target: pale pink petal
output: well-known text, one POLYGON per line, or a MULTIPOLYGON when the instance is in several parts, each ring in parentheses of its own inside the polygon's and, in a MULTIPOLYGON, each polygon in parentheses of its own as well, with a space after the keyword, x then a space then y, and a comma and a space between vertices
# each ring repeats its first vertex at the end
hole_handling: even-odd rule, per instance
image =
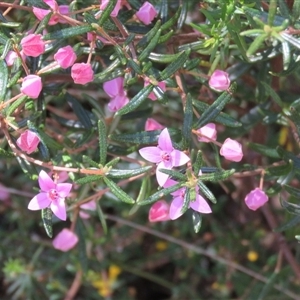
MULTIPOLYGON (((60 14, 64 15, 68 15, 69 13, 69 6, 67 5, 59 5, 58 10, 60 14)), ((58 21, 59 23, 63 24, 67 23, 67 22, 64 18, 60 17, 59 16, 58 21)))
POLYGON ((183 165, 190 161, 190 159, 184 152, 174 149, 170 154, 172 159, 172 163, 175 167, 183 165))
POLYGON ((54 10, 54 11, 58 9, 58 5, 56 1, 54 0, 44 0, 42 1, 54 10))
POLYGON ((255 211, 262 206, 268 201, 268 197, 265 193, 265 192, 260 189, 260 188, 256 188, 247 194, 245 198, 245 202, 248 208, 254 211, 255 211))
POLYGON ((31 210, 38 210, 43 209, 47 207, 51 204, 51 200, 48 196, 47 193, 40 193, 33 197, 32 199, 29 203, 28 205, 28 209, 31 210))
POLYGON ((60 198, 64 198, 68 196, 69 195, 72 188, 72 184, 70 183, 58 183, 56 186, 56 190, 60 198))
POLYGON ((174 180, 169 178, 165 183, 163 186, 165 188, 167 188, 172 186, 178 183, 178 182, 174 180))
POLYGON ((112 98, 118 95, 124 94, 123 86, 124 82, 124 78, 122 77, 118 77, 106 82, 104 82, 103 87, 104 90, 107 95, 112 98))
POLYGON ((184 202, 182 198, 183 197, 175 197, 171 203, 170 208, 169 215, 171 220, 174 220, 178 218, 183 214, 181 210, 182 210, 183 202, 184 202))
POLYGON ((54 58, 60 66, 61 67, 65 69, 73 65, 75 62, 77 58, 77 56, 73 49, 70 45, 69 45, 59 49, 54 55, 54 58))
POLYGON ((147 1, 146 1, 139 10, 136 14, 136 15, 140 21, 146 25, 149 25, 152 21, 157 15, 157 12, 153 5, 147 1))
POLYGON ((171 169, 166 166, 164 162, 162 162, 157 165, 156 174, 157 181, 160 186, 164 186, 169 177, 169 175, 161 172, 160 173, 159 169, 171 169))
POLYGON ((210 207, 207 202, 201 195, 197 194, 196 197, 195 201, 191 201, 190 204, 190 208, 191 208, 196 211, 202 213, 207 214, 212 212, 212 211, 210 207))
POLYGON ((122 95, 118 95, 112 98, 111 99, 108 105, 109 110, 113 112, 115 112, 117 111, 126 105, 129 101, 129 100, 126 95, 126 94, 122 95))
POLYGON ((228 160, 238 162, 242 160, 243 156, 242 145, 238 142, 235 140, 228 138, 224 141, 224 142, 220 150, 220 154, 226 158, 228 160))
MULTIPOLYGON (((162 82, 159 82, 158 85, 162 90, 162 91, 166 91, 166 84, 163 80, 162 82)), ((148 97, 150 99, 153 101, 157 100, 157 98, 154 92, 151 92, 148 97)), ((149 82, 147 85, 150 84, 149 82)))
POLYGON ((41 77, 40 77, 36 75, 28 75, 22 80, 21 92, 29 97, 34 99, 38 98, 39 95, 42 89, 42 82, 41 77))
POLYGON ((228 89, 230 85, 230 82, 229 75, 227 72, 220 70, 215 70, 211 76, 209 82, 209 86, 217 91, 223 91, 228 89))
POLYGON ((148 217, 150 222, 156 222, 165 221, 170 219, 169 214, 169 205, 166 201, 162 200, 158 201, 151 206, 148 217))
POLYGON ((76 234, 70 230, 66 228, 65 228, 56 236, 52 243, 54 248, 61 251, 66 252, 73 248, 78 242, 78 238, 76 234))
POLYGON ((145 147, 139 150, 140 155, 145 159, 153 163, 159 163, 162 159, 161 155, 161 151, 159 148, 152 146, 148 147, 145 147))
MULTIPOLYGON (((110 16, 115 17, 117 16, 121 7, 121 2, 122 2, 121 0, 117 0, 117 2, 113 10, 110 15, 110 16)), ((102 0, 101 2, 100 9, 103 10, 105 9, 109 2, 109 0, 102 0)))
POLYGON ((93 81, 94 77, 94 72, 91 66, 91 64, 87 63, 74 63, 71 69, 71 76, 76 84, 80 84, 84 85, 85 84, 93 81))
POLYGON ((93 211, 97 209, 97 204, 95 200, 91 200, 93 201, 90 201, 81 205, 80 206, 81 209, 89 210, 93 211))
POLYGON ((52 211, 57 217, 58 218, 65 221, 67 217, 66 218, 66 214, 65 199, 63 198, 59 198, 57 199, 52 201, 50 206, 52 211))
MULTIPOLYGON (((50 13, 52 12, 48 9, 47 10, 36 7, 35 8, 34 6, 32 11, 38 20, 42 20, 44 17, 50 13)), ((50 23, 49 21, 49 25, 53 25, 55 24, 50 24, 50 23)))
POLYGON ((215 141, 217 137, 217 133, 216 126, 214 123, 209 123, 204 126, 198 129, 197 132, 201 134, 201 136, 198 136, 198 141, 203 142, 207 142, 205 143, 211 142, 211 140, 215 141))
POLYGON ((145 126, 145 131, 149 131, 158 130, 165 128, 165 127, 158 122, 152 118, 148 118, 146 121, 145 126))
POLYGON ((159 138, 158 139, 158 145, 161 149, 165 151, 170 152, 173 150, 172 142, 167 128, 165 128, 160 134, 159 138))
POLYGON ((29 34, 22 39, 21 42, 22 49, 25 55, 29 56, 36 57, 40 55, 45 52, 45 43, 42 39, 42 35, 40 34, 29 34))
POLYGON ((47 192, 51 190, 51 189, 55 189, 56 187, 55 183, 53 181, 49 176, 44 170, 41 170, 39 174, 39 179, 38 177, 39 185, 42 191, 47 192))

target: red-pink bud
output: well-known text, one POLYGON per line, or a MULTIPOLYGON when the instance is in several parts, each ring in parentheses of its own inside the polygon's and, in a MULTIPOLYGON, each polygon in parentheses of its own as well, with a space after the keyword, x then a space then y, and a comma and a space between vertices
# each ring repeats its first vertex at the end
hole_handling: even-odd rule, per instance
POLYGON ((28 154, 30 154, 36 150, 38 145, 40 141, 39 137, 33 131, 27 130, 24 132, 23 132, 17 140, 16 142, 18 146, 20 149, 28 154))
POLYGON ((150 131, 164 129, 165 127, 158 122, 152 118, 148 118, 146 121, 145 126, 145 131, 150 131))
MULTIPOLYGON (((117 16, 121 7, 121 0, 117 0, 117 2, 113 10, 110 15, 110 16, 115 17, 117 16)), ((106 8, 109 2, 109 0, 102 0, 100 5, 100 9, 103 10, 106 8)))
POLYGON ((198 136, 198 141, 203 142, 211 142, 211 140, 215 141, 217 137, 217 133, 216 126, 214 123, 209 123, 204 126, 198 129, 197 132, 198 132, 202 135, 200 136, 198 136))
POLYGON ((77 58, 76 54, 71 46, 70 47, 69 45, 59 49, 54 55, 54 58, 60 66, 61 67, 65 69, 73 65, 77 58))
POLYGON ((65 228, 56 236, 52 243, 54 248, 61 251, 66 252, 73 248, 78 242, 78 238, 76 234, 70 230, 66 228, 65 228))
POLYGON ((137 13, 136 14, 137 18, 143 23, 148 26, 157 15, 157 12, 153 5, 147 1, 141 6, 141 7, 137 13))
POLYGON ((245 202, 248 208, 255 211, 256 210, 262 206, 268 201, 268 197, 265 193, 264 191, 263 191, 259 188, 255 188, 255 189, 250 192, 250 193, 246 195, 245 200, 245 202))
POLYGON ((239 142, 238 142, 229 138, 227 138, 224 142, 220 150, 220 154, 223 156, 228 160, 237 162, 241 161, 243 157, 242 146, 239 142))
POLYGON ((26 95, 34 99, 38 98, 39 95, 42 89, 42 84, 41 77, 40 77, 36 75, 27 75, 23 80, 21 88, 21 92, 26 95))
POLYGON ((224 91, 228 89, 230 85, 230 81, 228 73, 224 71, 220 70, 215 70, 211 76, 209 82, 209 86, 215 90, 218 91, 224 91))
POLYGON ((83 85, 92 81, 93 81, 94 77, 94 73, 90 64, 88 63, 77 63, 73 65, 71 69, 71 76, 76 84, 81 84, 83 85))
POLYGON ((21 44, 24 54, 28 56, 36 57, 40 55, 45 52, 45 44, 43 40, 42 39, 42 35, 38 34, 29 34, 29 35, 25 37, 21 40, 21 44))
POLYGON ((166 201, 162 200, 161 200, 159 201, 158 201, 152 205, 149 211, 149 215, 148 217, 150 222, 157 222, 170 220, 169 213, 169 205, 166 201))

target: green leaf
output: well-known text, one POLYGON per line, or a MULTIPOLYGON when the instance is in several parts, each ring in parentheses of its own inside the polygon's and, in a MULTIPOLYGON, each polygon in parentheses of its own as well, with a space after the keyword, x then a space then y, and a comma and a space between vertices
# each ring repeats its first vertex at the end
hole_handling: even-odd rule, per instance
POLYGON ((153 194, 143 201, 141 201, 137 204, 140 205, 147 205, 157 201, 158 200, 181 188, 183 185, 182 183, 178 183, 170 187, 166 188, 164 188, 160 190, 153 194))
POLYGON ((106 138, 107 133, 106 126, 103 120, 98 120, 98 124, 99 140, 99 155, 100 159, 99 162, 102 166, 105 165, 107 157, 107 136, 106 138))
POLYGON ((101 14, 98 22, 99 26, 102 26, 104 23, 109 17, 111 13, 114 9, 116 5, 118 0, 110 0, 108 3, 108 4, 101 14))
POLYGON ((188 93, 184 112, 184 116, 182 134, 183 136, 184 146, 182 147, 186 148, 190 146, 192 135, 191 136, 192 131, 193 115, 193 114, 192 96, 189 94, 188 93))
POLYGON ((188 209, 191 201, 195 200, 195 189, 191 188, 190 190, 190 188, 186 188, 185 190, 183 202, 182 207, 180 211, 183 215, 188 209))
POLYGON ((285 161, 289 163, 290 163, 290 159, 291 160, 298 173, 300 172, 300 158, 296 156, 292 153, 283 149, 283 148, 278 146, 276 149, 281 158, 285 161))
POLYGON ((280 197, 280 201, 283 208, 287 210, 288 212, 293 214, 300 215, 300 206, 296 204, 292 203, 290 203, 282 199, 282 197, 280 197))
POLYGON ((14 153, 9 151, 3 150, 5 149, 0 148, 0 155, 1 157, 10 158, 15 157, 14 153))
POLYGON ((47 26, 51 17, 53 14, 54 13, 50 12, 39 22, 39 24, 34 33, 37 34, 43 33, 42 32, 47 26))
POLYGON ((300 40, 287 33, 283 32, 281 32, 280 35, 283 39, 289 43, 294 46, 298 49, 300 49, 300 40))
POLYGON ((198 175, 200 171, 202 166, 203 166, 203 158, 202 151, 200 150, 198 150, 196 158, 192 165, 193 167, 194 174, 198 175))
POLYGON ((13 113, 14 113, 17 108, 25 103, 28 98, 25 94, 24 96, 19 97, 17 100, 7 106, 7 108, 5 112, 6 117, 8 117, 13 113))
POLYGON ((72 108, 79 120, 83 125, 86 129, 92 129, 93 127, 90 116, 87 112, 82 106, 80 102, 78 100, 68 93, 65 94, 67 101, 72 108))
POLYGON ((294 20, 298 20, 300 16, 300 2, 298 1, 293 1, 292 15, 294 20))
MULTIPOLYGON (((155 130, 153 131, 146 131, 138 132, 130 134, 110 135, 109 134, 109 139, 119 142, 124 143, 132 143, 141 145, 146 144, 152 144, 157 143, 161 130, 155 130)), ((169 128, 168 127, 168 131, 171 137, 173 137, 179 135, 180 131, 175 129, 169 128)))
MULTIPOLYGON (((121 65, 121 62, 119 58, 116 58, 110 65, 105 68, 102 72, 95 74, 94 78, 97 79, 101 78, 102 80, 100 81, 108 81, 108 79, 106 80, 103 79, 105 78, 111 74, 115 69, 121 65)), ((129 61, 128 62, 129 64, 129 61)))
POLYGON ((76 184, 86 184, 92 182, 98 181, 104 178, 102 177, 104 176, 98 175, 90 175, 82 178, 80 178, 76 180, 75 181, 76 184))
POLYGON ((4 101, 5 99, 6 92, 7 88, 8 78, 8 69, 6 63, 3 59, 0 59, 0 102, 4 101))
POLYGON ((276 232, 282 232, 295 226, 300 223, 300 215, 294 217, 286 223, 274 229, 272 229, 276 232))
POLYGON ((102 178, 104 179, 105 184, 109 187, 111 191, 117 198, 126 203, 133 204, 135 203, 135 200, 133 199, 118 186, 117 184, 110 180, 106 177, 102 178))
POLYGON ((53 32, 43 35, 43 39, 46 40, 61 40, 69 38, 75 36, 80 36, 88 32, 90 32, 94 30, 92 26, 90 25, 81 25, 83 26, 78 26, 65 28, 58 31, 53 32))
POLYGON ((207 199, 208 198, 213 204, 217 203, 217 200, 213 194, 204 183, 200 180, 199 181, 198 179, 197 184, 199 188, 199 192, 203 193, 207 199))
POLYGON ((253 55, 264 43, 267 38, 268 38, 268 34, 260 34, 262 35, 257 36, 251 44, 248 49, 246 53, 248 57, 253 55))
POLYGON ((180 6, 178 6, 178 8, 176 12, 168 21, 161 25, 161 27, 160 27, 162 31, 167 30, 169 30, 169 28, 176 24, 177 21, 180 15, 182 7, 180 6))
POLYGON ((99 163, 96 162, 89 157, 90 156, 83 155, 82 157, 83 161, 88 163, 90 166, 98 169, 99 167, 99 163))
POLYGON ((183 174, 180 172, 170 169, 159 168, 158 170, 163 173, 167 174, 171 177, 176 180, 185 181, 187 180, 187 178, 185 174, 183 174))
POLYGON ((272 148, 269 147, 261 144, 253 143, 250 142, 247 144, 249 148, 265 156, 273 158, 279 159, 280 157, 276 149, 272 148))
POLYGON ((154 36, 150 42, 147 46, 141 53, 138 57, 138 61, 141 62, 148 58, 152 50, 157 46, 159 38, 160 38, 161 33, 161 29, 159 29, 154 36))
POLYGON ((148 33, 144 35, 142 39, 137 43, 136 48, 138 51, 145 48, 146 46, 147 45, 148 45, 155 35, 160 28, 161 26, 161 20, 158 20, 154 26, 148 33))
POLYGON ((268 14, 268 25, 271 26, 272 26, 274 21, 277 9, 277 0, 270 0, 268 14))
POLYGON ((296 127, 298 136, 300 137, 300 99, 297 99, 291 104, 290 109, 290 114, 289 116, 291 120, 292 120, 296 127))
POLYGON ((232 96, 232 93, 236 92, 235 91, 237 86, 235 82, 230 86, 229 91, 226 91, 220 95, 214 103, 205 110, 199 119, 193 127, 198 128, 202 127, 210 122, 216 118, 220 113, 227 103, 231 100, 232 96))
POLYGON ((174 34, 174 30, 170 30, 169 32, 164 35, 160 36, 159 41, 158 39, 158 44, 163 44, 167 42, 173 35, 174 34))
POLYGON ((283 107, 283 103, 281 99, 278 94, 274 91, 270 85, 265 82, 261 82, 261 83, 264 87, 268 95, 270 95, 275 102, 281 107, 283 107))
POLYGON ((288 70, 291 62, 291 50, 290 46, 286 41, 282 41, 281 43, 282 47, 283 63, 284 70, 288 70))
MULTIPOLYGON (((218 123, 222 124, 228 127, 241 127, 242 125, 242 123, 234 119, 234 118, 227 114, 223 112, 220 112, 220 114, 216 116, 213 120, 218 123)), ((193 99, 193 104, 197 109, 198 111, 202 113, 210 107, 209 105, 196 99, 193 99)))
POLYGON ((115 115, 117 116, 121 115, 126 114, 132 111, 142 104, 147 98, 152 91, 154 87, 152 84, 150 84, 141 90, 140 90, 137 95, 132 98, 130 102, 119 110, 117 111, 115 115))
POLYGON ((235 173, 235 169, 230 169, 232 170, 218 171, 213 173, 203 174, 199 177, 199 180, 204 181, 210 181, 215 182, 224 180, 228 178, 234 174, 235 173))
POLYGON ((187 13, 188 13, 188 9, 189 1, 182 1, 184 2, 180 5, 182 6, 181 9, 177 24, 177 29, 181 29, 181 28, 183 25, 186 19, 187 13))
POLYGON ((103 229, 104 234, 107 235, 108 231, 108 229, 106 219, 104 214, 101 208, 100 203, 101 202, 97 201, 97 213, 101 224, 103 229))
POLYGON ((193 211, 192 218, 193 222, 193 226, 195 233, 198 233, 200 231, 202 223, 202 214, 201 214, 198 212, 197 211, 193 211))
POLYGON ((190 54, 190 50, 186 50, 181 53, 176 60, 173 61, 162 71, 157 79, 158 81, 162 81, 167 79, 169 78, 176 72, 180 69, 187 60, 190 54))
POLYGON ((107 175, 106 173, 107 177, 117 179, 124 179, 133 177, 144 173, 148 171, 153 167, 151 166, 145 166, 147 167, 142 167, 138 169, 129 170, 111 169, 110 169, 108 174, 107 175))
POLYGON ((284 185, 284 189, 291 195, 294 196, 294 197, 299 199, 300 197, 300 189, 287 185, 284 185))
POLYGON ((43 225, 47 234, 51 239, 53 235, 52 222, 52 217, 53 213, 51 209, 48 207, 49 208, 42 209, 41 212, 42 219, 43 225))

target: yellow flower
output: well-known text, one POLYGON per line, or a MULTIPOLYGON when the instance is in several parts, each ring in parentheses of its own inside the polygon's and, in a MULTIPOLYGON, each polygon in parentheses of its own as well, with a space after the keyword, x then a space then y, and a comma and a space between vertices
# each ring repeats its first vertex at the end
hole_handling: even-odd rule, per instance
POLYGON ((249 251, 247 254, 247 259, 252 262, 255 262, 258 258, 258 253, 255 251, 249 251))
POLYGON ((164 251, 168 246, 168 243, 164 241, 159 241, 155 243, 155 246, 156 250, 160 251, 164 251))

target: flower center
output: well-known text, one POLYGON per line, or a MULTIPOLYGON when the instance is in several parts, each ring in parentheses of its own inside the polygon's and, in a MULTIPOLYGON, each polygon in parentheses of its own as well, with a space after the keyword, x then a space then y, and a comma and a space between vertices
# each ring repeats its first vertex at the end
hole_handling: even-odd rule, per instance
POLYGON ((161 156, 163 161, 168 161, 166 162, 170 161, 171 158, 169 153, 165 152, 163 152, 161 156))
POLYGON ((58 198, 58 194, 56 190, 55 189, 51 189, 48 193, 49 198, 52 200, 52 201, 57 199, 58 198))

